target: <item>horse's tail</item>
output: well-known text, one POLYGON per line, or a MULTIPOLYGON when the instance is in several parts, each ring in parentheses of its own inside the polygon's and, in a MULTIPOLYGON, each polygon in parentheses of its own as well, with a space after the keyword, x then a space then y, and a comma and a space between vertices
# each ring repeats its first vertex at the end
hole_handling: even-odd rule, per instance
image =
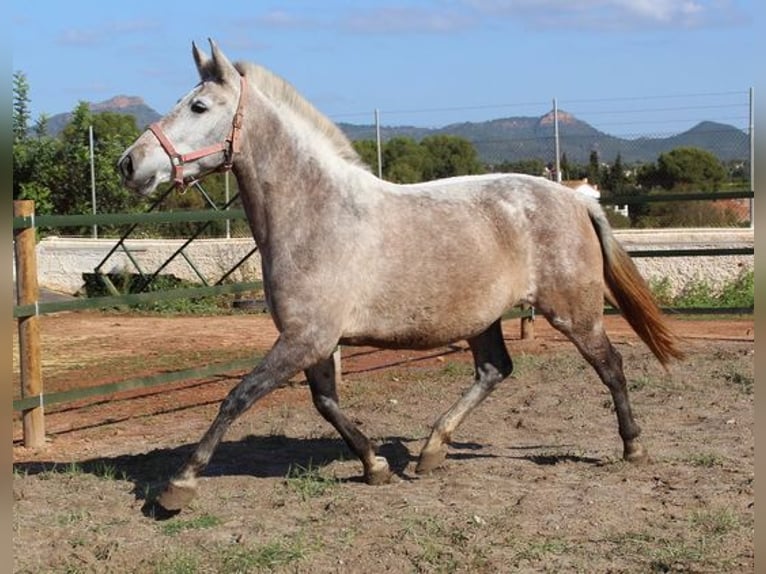
POLYGON ((658 359, 664 367, 672 358, 679 359, 683 357, 683 353, 677 348, 677 338, 665 321, 663 315, 645 281, 637 269, 633 261, 613 235, 611 228, 601 208, 595 204, 589 207, 589 216, 599 238, 604 260, 604 277, 611 296, 610 301, 618 307, 630 325, 658 359))

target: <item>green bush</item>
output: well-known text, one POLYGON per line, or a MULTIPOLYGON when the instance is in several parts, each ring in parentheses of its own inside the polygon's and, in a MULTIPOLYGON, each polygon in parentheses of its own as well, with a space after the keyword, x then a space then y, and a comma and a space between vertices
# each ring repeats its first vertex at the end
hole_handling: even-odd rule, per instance
MULTIPOLYGON (((146 283, 148 277, 139 274, 124 271, 109 274, 83 273, 86 297, 101 297, 114 295, 108 281, 121 294, 129 294, 166 291, 183 288, 194 287, 199 287, 198 284, 181 279, 171 274, 161 274, 154 278, 150 283, 146 283)), ((167 314, 218 314, 231 311, 232 295, 209 295, 197 297, 163 300, 127 305, 129 309, 167 314)))
POLYGON ((707 281, 701 280, 689 282, 676 296, 672 295, 670 280, 666 277, 660 280, 650 282, 650 287, 658 303, 663 306, 686 308, 702 307, 719 308, 735 307, 740 308, 754 308, 754 270, 743 270, 736 278, 725 284, 722 288, 715 290, 707 281))

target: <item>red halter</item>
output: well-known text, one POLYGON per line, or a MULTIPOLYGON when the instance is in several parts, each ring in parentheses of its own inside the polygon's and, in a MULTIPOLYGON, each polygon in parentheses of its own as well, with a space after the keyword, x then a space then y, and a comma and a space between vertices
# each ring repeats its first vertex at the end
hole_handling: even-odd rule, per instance
POLYGON ((161 128, 159 122, 152 123, 148 129, 153 133, 170 159, 173 170, 173 182, 175 187, 181 191, 200 179, 186 180, 183 175, 183 166, 188 163, 219 152, 224 152, 224 163, 214 171, 226 171, 232 168, 234 155, 239 151, 238 137, 242 126, 244 93, 246 86, 245 76, 240 76, 240 92, 238 104, 232 122, 232 128, 228 137, 223 141, 189 153, 183 154, 178 153, 161 128))

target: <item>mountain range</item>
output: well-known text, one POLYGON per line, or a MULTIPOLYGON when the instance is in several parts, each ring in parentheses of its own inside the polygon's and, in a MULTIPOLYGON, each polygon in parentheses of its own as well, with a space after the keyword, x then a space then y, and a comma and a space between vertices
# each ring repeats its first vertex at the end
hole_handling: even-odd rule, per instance
MULTIPOLYGON (((665 137, 644 137, 630 139, 609 135, 568 113, 558 110, 560 151, 572 162, 583 164, 588 162, 591 152, 596 149, 602 161, 612 162, 619 153, 624 163, 655 161, 660 154, 678 147, 695 147, 707 150, 723 161, 745 160, 749 158, 750 139, 747 133, 731 125, 709 121, 704 121, 681 133, 665 137)), ((437 129, 411 126, 381 126, 381 136, 384 141, 397 136, 408 137, 416 140, 435 135, 453 135, 462 137, 473 144, 480 159, 485 163, 494 164, 532 159, 547 161, 554 156, 554 117, 552 111, 540 117, 508 117, 479 122, 453 123, 437 129)), ((162 117, 138 96, 117 96, 102 102, 89 105, 94 113, 106 111, 133 115, 140 130, 162 117)), ((375 125, 339 123, 340 127, 351 140, 376 139, 375 125)), ((71 114, 52 115, 47 122, 49 135, 57 135, 69 122, 71 114)))

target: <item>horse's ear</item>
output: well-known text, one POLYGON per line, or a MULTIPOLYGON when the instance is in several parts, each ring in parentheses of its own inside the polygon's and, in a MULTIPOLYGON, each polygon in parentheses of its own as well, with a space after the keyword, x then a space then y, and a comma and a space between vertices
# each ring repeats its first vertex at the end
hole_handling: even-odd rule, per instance
POLYGON ((210 60, 208 56, 203 52, 199 49, 195 42, 192 42, 192 50, 195 63, 199 73, 201 77, 206 76, 206 69, 210 60))
POLYGON ((227 81, 238 82, 239 73, 231 62, 227 58, 212 39, 209 39, 212 57, 212 71, 217 80, 227 82, 227 81))

